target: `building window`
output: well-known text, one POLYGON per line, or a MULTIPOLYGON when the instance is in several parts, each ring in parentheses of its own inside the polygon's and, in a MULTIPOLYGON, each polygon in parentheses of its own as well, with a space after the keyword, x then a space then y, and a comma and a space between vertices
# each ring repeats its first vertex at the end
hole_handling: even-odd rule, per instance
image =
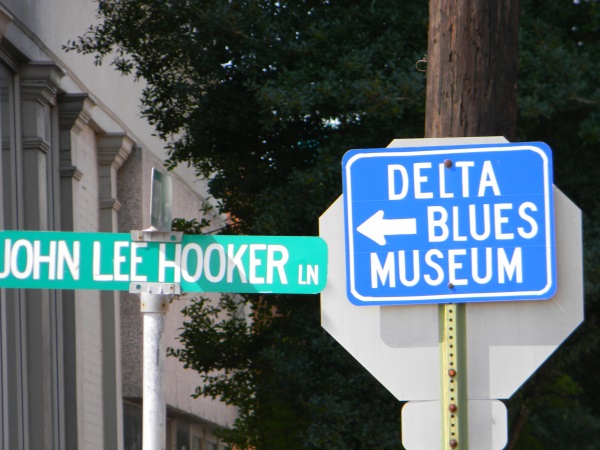
POLYGON ((123 406, 124 426, 124 448, 127 450, 142 450, 142 423, 143 419, 142 410, 139 406, 125 402, 123 406))
POLYGON ((190 446, 190 441, 189 424, 181 419, 176 420, 176 450, 189 450, 190 446))
POLYGON ((202 441, 200 437, 194 436, 192 437, 191 446, 191 450, 203 450, 202 445, 202 441))

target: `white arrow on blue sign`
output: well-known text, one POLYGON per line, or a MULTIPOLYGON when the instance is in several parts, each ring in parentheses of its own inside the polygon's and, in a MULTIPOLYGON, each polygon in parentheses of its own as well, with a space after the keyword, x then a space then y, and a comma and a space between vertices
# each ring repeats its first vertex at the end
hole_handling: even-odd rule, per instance
POLYGON ((542 143, 507 144, 352 150, 345 154, 342 162, 344 194, 347 265, 347 291, 350 301, 358 305, 438 303, 548 299, 554 295, 556 285, 552 157, 550 148, 542 143))

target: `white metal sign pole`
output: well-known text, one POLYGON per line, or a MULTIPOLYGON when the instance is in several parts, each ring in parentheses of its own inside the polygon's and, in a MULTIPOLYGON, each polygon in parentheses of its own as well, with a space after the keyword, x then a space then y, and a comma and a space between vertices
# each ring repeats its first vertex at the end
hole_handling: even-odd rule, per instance
MULTIPOLYGON (((164 387, 164 368, 166 353, 164 338, 164 334, 166 315, 172 296, 181 292, 178 284, 131 282, 130 292, 140 293, 141 311, 143 315, 143 421, 142 444, 143 450, 164 450, 166 446, 166 403, 164 387)), ((153 169, 152 174, 150 219, 151 228, 141 231, 132 231, 132 241, 176 242, 181 240, 182 233, 171 232, 171 212, 172 184, 170 176, 161 173, 153 169)))
POLYGON ((164 389, 164 367, 166 352, 164 341, 164 331, 166 315, 171 296, 163 294, 147 294, 141 294, 141 311, 143 315, 143 441, 143 450, 164 450, 166 443, 166 405, 164 389))

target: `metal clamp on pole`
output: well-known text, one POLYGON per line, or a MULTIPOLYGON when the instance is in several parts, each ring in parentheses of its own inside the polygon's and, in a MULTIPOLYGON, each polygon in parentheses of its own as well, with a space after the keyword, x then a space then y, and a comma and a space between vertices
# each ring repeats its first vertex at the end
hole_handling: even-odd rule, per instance
POLYGON ((129 293, 142 294, 150 294, 173 295, 178 295, 181 293, 181 289, 179 283, 158 283, 136 282, 131 282, 130 285, 129 293))
POLYGON ((152 226, 147 229, 143 230, 131 230, 131 237, 132 241, 137 242, 182 242, 183 232, 171 231, 162 231, 152 226))
POLYGON ((131 282, 129 292, 131 293, 140 294, 141 302, 141 312, 156 312, 167 313, 170 301, 173 295, 178 295, 182 292, 179 283, 157 283, 131 282))

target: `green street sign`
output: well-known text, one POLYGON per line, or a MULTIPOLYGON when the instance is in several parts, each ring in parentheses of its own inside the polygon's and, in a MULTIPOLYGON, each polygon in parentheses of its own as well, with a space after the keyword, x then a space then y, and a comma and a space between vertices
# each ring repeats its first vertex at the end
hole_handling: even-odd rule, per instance
POLYGON ((325 286, 327 274, 327 246, 320 237, 258 236, 208 236, 184 235, 181 242, 146 242, 132 241, 130 234, 24 231, 0 231, 0 288, 120 290, 128 291, 131 283, 178 283, 184 292, 276 293, 309 294, 319 293, 325 286))

